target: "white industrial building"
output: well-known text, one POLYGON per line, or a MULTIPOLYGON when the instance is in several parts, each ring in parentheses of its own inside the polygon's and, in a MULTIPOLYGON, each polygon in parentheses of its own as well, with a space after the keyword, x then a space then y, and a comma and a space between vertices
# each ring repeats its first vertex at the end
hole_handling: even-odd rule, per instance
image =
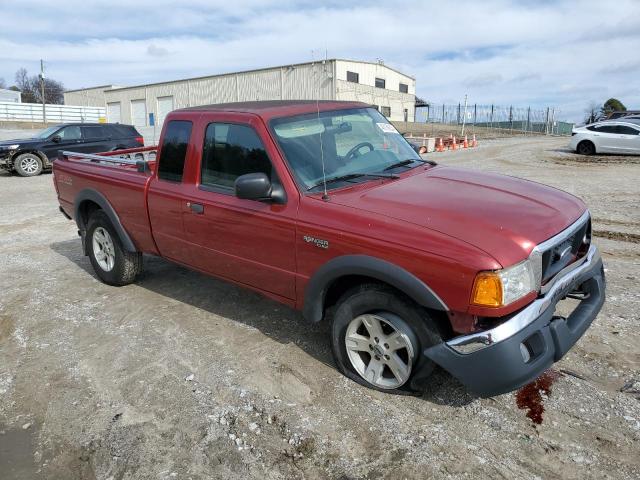
POLYGON ((167 113, 175 109, 202 105, 242 101, 312 99, 361 101, 375 106, 392 121, 415 121, 415 79, 383 64, 351 60, 332 59, 323 61, 297 64, 233 73, 127 87, 119 87, 111 85, 68 91, 64 95, 65 105, 106 107, 107 122, 132 124, 138 127, 149 127, 152 117, 154 125, 161 126, 167 113))
POLYGON ((21 103, 21 92, 12 90, 4 89, 0 89, 0 102, 15 103, 21 103))

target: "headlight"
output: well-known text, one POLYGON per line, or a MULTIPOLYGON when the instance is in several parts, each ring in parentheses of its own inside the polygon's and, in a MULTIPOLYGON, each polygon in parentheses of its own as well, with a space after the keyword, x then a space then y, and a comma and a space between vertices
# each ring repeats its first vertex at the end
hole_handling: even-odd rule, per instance
POLYGON ((14 145, 10 145, 6 147, 9 150, 14 150, 19 148, 21 146, 18 144, 12 144, 14 145))
POLYGON ((528 259, 515 265, 505 269, 494 271, 479 272, 474 282, 471 302, 475 305, 487 307, 500 307, 510 304, 528 294, 539 289, 539 280, 537 264, 540 259, 532 256, 528 259))

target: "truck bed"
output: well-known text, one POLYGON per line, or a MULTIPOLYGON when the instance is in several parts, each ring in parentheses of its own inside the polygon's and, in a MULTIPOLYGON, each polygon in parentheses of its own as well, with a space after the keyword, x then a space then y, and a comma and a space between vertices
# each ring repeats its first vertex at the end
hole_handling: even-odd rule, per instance
POLYGON ((104 197, 118 214, 122 225, 129 234, 133 242, 140 251, 155 252, 155 245, 152 237, 147 208, 145 191, 156 165, 155 158, 158 146, 151 146, 131 149, 92 154, 63 151, 53 165, 54 184, 59 197, 61 207, 68 216, 75 219, 79 213, 74 202, 82 190, 92 189, 104 197))

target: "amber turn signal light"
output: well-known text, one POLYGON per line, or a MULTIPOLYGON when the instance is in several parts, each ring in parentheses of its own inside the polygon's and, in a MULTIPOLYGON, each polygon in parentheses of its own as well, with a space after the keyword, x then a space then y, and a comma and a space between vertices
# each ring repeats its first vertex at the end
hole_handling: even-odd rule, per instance
POLYGON ((476 276, 473 287, 471 303, 475 305, 487 307, 502 307, 503 301, 502 280, 498 274, 494 272, 482 272, 476 276))

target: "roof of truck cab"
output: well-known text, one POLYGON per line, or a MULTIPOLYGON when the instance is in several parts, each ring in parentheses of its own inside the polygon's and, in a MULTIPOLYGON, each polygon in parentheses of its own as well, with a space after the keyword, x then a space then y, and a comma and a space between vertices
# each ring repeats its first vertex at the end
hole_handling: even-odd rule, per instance
POLYGON ((336 110, 354 108, 366 108, 372 105, 360 102, 323 100, 318 101, 314 100, 277 100, 275 101, 262 101, 242 102, 218 104, 192 107, 176 110, 176 112, 194 112, 203 113, 228 112, 249 113, 257 115, 264 118, 274 118, 323 111, 336 110))

